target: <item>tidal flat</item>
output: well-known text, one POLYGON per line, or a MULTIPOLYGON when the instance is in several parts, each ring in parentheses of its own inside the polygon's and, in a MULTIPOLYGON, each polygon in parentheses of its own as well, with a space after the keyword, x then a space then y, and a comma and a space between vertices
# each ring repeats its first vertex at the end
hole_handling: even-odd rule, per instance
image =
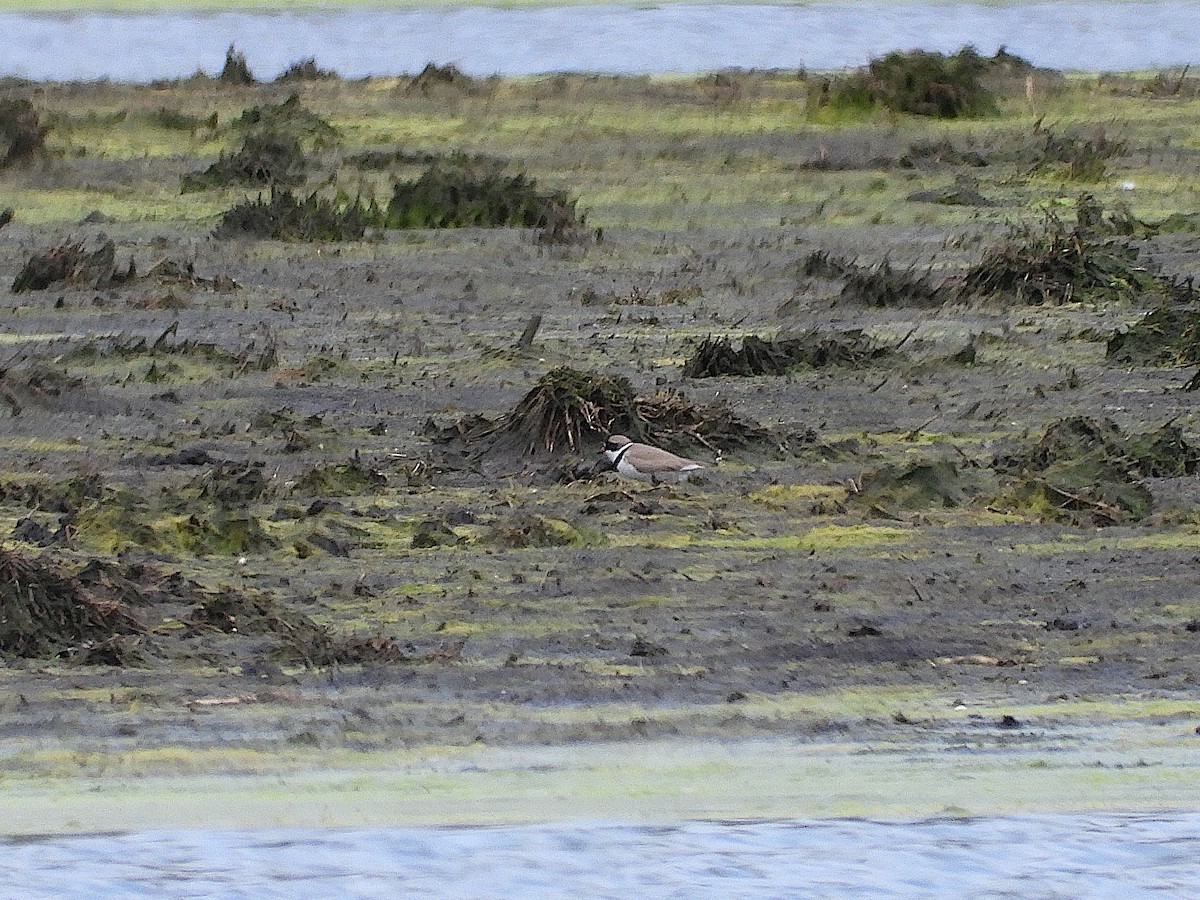
POLYGON ((237 83, 206 77, 149 85, 0 82, 0 103, 36 114, 39 152, 0 170, 0 293, 0 547, 5 576, 0 712, 6 830, 83 830, 104 825, 64 802, 56 819, 43 801, 56 792, 141 790, 146 811, 208 779, 414 779, 408 798, 439 758, 472 760, 438 773, 445 794, 420 821, 526 821, 549 794, 593 816, 646 803, 649 817, 913 814, 957 810, 1185 805, 1199 714, 1200 605, 1195 338, 1200 83, 1186 72, 1066 77, 1042 70, 1003 72, 987 115, 948 119, 814 103, 830 75, 742 72, 683 78, 563 76, 480 80, 443 70, 423 78, 237 83), (399 184, 444 164, 507 173, 569 198, 570 227, 397 228, 376 217, 352 240, 273 240, 223 229, 230 209, 283 192, 383 211, 399 184), (710 467, 684 484, 643 485, 602 470, 597 452, 622 414, 710 467), (570 441, 519 433, 521 401, 565 371, 627 381, 637 399, 569 398, 570 441), (794 765, 788 803, 718 788, 729 774, 713 758, 738 756, 729 784, 763 784, 773 752, 794 765), (619 802, 579 800, 605 783, 644 753, 678 764, 624 788, 619 802), (251 128, 269 119, 303 151, 244 166, 251 128), (542 784, 542 794, 469 776, 474 765, 542 784), (1075 800, 1047 788, 1054 760, 1068 760, 1075 800), (940 793, 949 758, 975 793, 940 793), (879 799, 911 777, 931 794, 879 799), (847 777, 881 790, 837 802, 847 777), (809 797, 804 766, 823 767, 821 798, 809 797), (1010 805, 1001 799, 1012 782, 1043 786, 1010 805), (721 802, 673 802, 692 791, 721 802), (193 189, 200 174, 234 175, 193 189))

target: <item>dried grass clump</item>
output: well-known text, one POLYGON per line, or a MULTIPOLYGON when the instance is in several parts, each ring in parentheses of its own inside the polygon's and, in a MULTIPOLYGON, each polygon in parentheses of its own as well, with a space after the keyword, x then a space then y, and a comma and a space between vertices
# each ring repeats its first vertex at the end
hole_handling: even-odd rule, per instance
POLYGON ((1124 142, 1108 138, 1100 128, 1091 137, 1068 133, 1064 134, 1046 133, 1034 166, 1034 171, 1056 173, 1067 180, 1088 183, 1098 183, 1107 176, 1107 164, 1109 160, 1124 153, 1126 146, 1124 142))
POLYGON ((929 271, 921 272, 914 266, 902 270, 894 269, 887 260, 873 266, 865 266, 824 251, 813 251, 804 259, 799 271, 803 276, 843 281, 841 297, 848 302, 875 307, 928 307, 943 304, 949 297, 940 284, 933 283, 929 271))
POLYGON ((287 69, 276 78, 277 83, 305 82, 331 80, 337 80, 339 76, 336 71, 323 69, 318 67, 314 57, 309 57, 292 63, 287 69))
POLYGON ((195 116, 163 106, 145 115, 145 119, 150 125, 166 130, 193 133, 202 129, 216 129, 219 120, 218 113, 214 112, 205 117, 195 116))
POLYGON ((786 453, 816 440, 816 433, 767 428, 739 416, 721 400, 698 406, 676 391, 666 391, 647 396, 637 396, 626 377, 599 375, 562 367, 548 372, 511 412, 494 421, 478 415, 467 416, 444 428, 428 423, 426 431, 437 443, 462 445, 468 455, 477 458, 486 455, 534 458, 567 453, 593 453, 608 434, 619 433, 684 454, 706 449, 764 449, 773 454, 786 453))
POLYGON ((816 438, 814 433, 795 434, 768 428, 738 415, 721 399, 700 406, 691 402, 684 395, 675 391, 663 391, 647 397, 638 397, 634 400, 631 421, 619 424, 621 432, 636 440, 650 443, 683 455, 697 452, 702 449, 712 452, 727 450, 766 449, 789 453, 793 445, 810 442, 816 438))
POLYGON ((515 448, 523 455, 531 456, 545 453, 580 452, 599 435, 609 434, 615 424, 628 420, 635 392, 627 378, 581 372, 568 367, 559 367, 547 373, 522 399, 513 410, 496 423, 493 429, 496 441, 515 448))
POLYGON ((290 136, 301 142, 306 149, 315 150, 337 145, 342 139, 342 133, 322 117, 301 104, 299 94, 293 94, 279 104, 264 104, 246 109, 238 118, 231 123, 231 127, 252 133, 256 132, 290 136))
POLYGON ((297 663, 310 667, 324 667, 342 664, 403 662, 409 660, 408 656, 391 638, 381 635, 366 637, 348 634, 339 635, 318 624, 305 614, 266 595, 240 593, 227 591, 209 597, 193 608, 186 622, 194 633, 217 631, 226 634, 270 635, 278 639, 272 655, 283 662, 297 663))
POLYGON ((878 344, 859 330, 830 333, 813 330, 770 340, 751 335, 745 337, 737 350, 728 336, 717 338, 707 337, 683 365, 684 377, 696 378, 729 376, 768 376, 783 375, 800 368, 816 369, 831 366, 865 366, 884 358, 892 352, 890 348, 878 344))
POLYGON ((1187 366, 1200 364, 1200 311, 1162 306, 1147 314, 1127 329, 1113 332, 1107 341, 1106 359, 1122 365, 1157 366, 1187 366))
POLYGON ((269 200, 257 199, 240 203, 226 211, 213 235, 223 239, 243 237, 289 241, 347 241, 362 240, 368 227, 376 226, 382 217, 381 211, 372 203, 367 204, 360 201, 334 200, 318 197, 315 192, 304 199, 299 199, 289 190, 273 190, 269 200))
POLYGON ((322 117, 301 105, 298 95, 294 94, 276 105, 266 104, 246 109, 231 127, 245 132, 242 148, 229 154, 222 152, 217 161, 204 171, 184 175, 181 180, 181 192, 186 193, 234 185, 262 185, 274 187, 294 187, 303 183, 310 166, 308 154, 339 143, 342 134, 322 117))
POLYGON ((477 82, 452 64, 440 65, 430 62, 423 69, 420 73, 412 78, 406 88, 408 93, 417 92, 427 95, 432 91, 443 88, 451 88, 466 92, 474 90, 477 86, 477 82))

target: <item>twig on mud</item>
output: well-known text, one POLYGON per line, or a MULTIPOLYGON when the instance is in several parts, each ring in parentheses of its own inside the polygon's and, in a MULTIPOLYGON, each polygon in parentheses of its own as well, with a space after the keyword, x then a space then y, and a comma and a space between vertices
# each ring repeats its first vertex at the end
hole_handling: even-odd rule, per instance
POLYGON ((923 603, 927 600, 921 593, 913 578, 910 575, 907 579, 918 601, 923 603))
POLYGON ((542 321, 542 314, 534 314, 528 321, 522 334, 514 347, 519 350, 526 350, 530 348, 541 325, 542 321))
POLYGON ((907 334, 903 336, 899 342, 894 345, 893 350, 899 350, 918 330, 919 326, 913 326, 907 334))
POLYGON ((931 424, 939 418, 939 415, 934 415, 917 427, 906 433, 904 440, 909 441, 914 441, 918 439, 920 434, 927 426, 931 424))
POLYGON ((1100 500, 1091 499, 1056 486, 1043 480, 1038 482, 1047 492, 1063 500, 1059 505, 1060 509, 1072 508, 1071 504, 1076 504, 1078 509, 1090 509, 1113 520, 1118 521, 1123 512, 1119 507, 1100 500))

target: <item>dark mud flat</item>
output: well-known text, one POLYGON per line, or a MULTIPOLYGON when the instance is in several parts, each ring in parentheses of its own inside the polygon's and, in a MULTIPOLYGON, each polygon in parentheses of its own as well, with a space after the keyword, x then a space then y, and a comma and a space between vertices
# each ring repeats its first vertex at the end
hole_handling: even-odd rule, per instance
MULTIPOLYGON (((1016 746, 1029 730, 1143 719, 1186 741, 1200 722, 1200 534, 1194 344, 1160 346, 1193 326, 1197 235, 1145 225, 1190 209, 1121 207, 1121 182, 1179 178, 1187 156, 1158 150, 1175 120, 1126 134, 1098 180, 1081 181, 1000 153, 1032 125, 1016 105, 972 126, 867 120, 761 130, 762 116, 803 104, 803 82, 747 76, 690 83, 561 78, 558 82, 304 85, 4 86, 7 96, 31 97, 51 128, 45 157, 0 171, 0 204, 15 210, 0 232, 0 545, 6 580, 0 738, 10 771, 37 774, 239 771, 434 746, 784 737, 849 745, 1016 746), (221 128, 245 109, 284 103, 291 89, 342 136, 315 150, 308 130, 299 197, 335 179, 347 197, 371 184, 361 153, 400 178, 448 149, 520 159, 538 181, 567 191, 590 216, 567 234, 539 228, 366 229, 362 240, 319 242, 212 236, 220 210, 270 190, 262 181, 179 195, 180 180, 232 155, 242 138, 221 128), (695 423, 671 433, 676 448, 714 464, 689 483, 653 486, 624 481, 596 465, 611 410, 589 407, 579 442, 531 454, 495 429, 550 372, 626 378, 646 410, 727 410, 751 429, 736 440, 695 423), (998 203, 964 207, 904 199, 965 174, 998 203), (499 119, 537 114, 553 141, 485 132, 499 119), (1126 333, 1164 308, 1177 317, 1132 358, 1126 333), (615 132, 621 122, 689 122, 687 134, 615 132), (950 146, 915 168, 895 162, 935 138, 950 146), (414 121, 457 115, 457 144, 414 121), (82 201, 110 210, 88 222, 61 212, 82 201), (149 135, 156 150, 137 159, 123 147, 149 135), (647 164, 678 186, 656 197, 647 164), (185 116, 183 133, 164 125, 166 108, 185 116), (774 188, 792 178, 797 192, 782 201, 774 188), (769 358, 770 375, 739 371, 769 358)), ((1148 101, 1127 86, 1108 95, 1131 117, 1148 101)), ((1191 99, 1169 97, 1185 138, 1191 99)))

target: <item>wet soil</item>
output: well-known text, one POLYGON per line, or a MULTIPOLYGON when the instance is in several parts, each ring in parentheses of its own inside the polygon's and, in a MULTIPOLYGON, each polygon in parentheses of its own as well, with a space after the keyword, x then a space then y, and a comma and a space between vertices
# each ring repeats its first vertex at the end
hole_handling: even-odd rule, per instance
MULTIPOLYGON (((1200 427, 1188 369, 1110 362, 1105 343, 1162 301, 1040 304, 994 300, 880 305, 845 300, 838 279, 803 275, 810 254, 834 253, 862 263, 962 272, 1007 231, 1000 212, 963 224, 696 224, 667 231, 608 225, 599 237, 548 245, 527 229, 384 230, 358 242, 315 244, 212 238, 213 220, 26 223, 20 209, 0 234, 0 290, 6 310, 0 347, 0 540, 7 551, 122 608, 123 632, 107 645, 90 632, 6 647, 0 671, 0 738, 11 757, 55 747, 102 750, 328 748, 367 750, 434 745, 550 743, 654 737, 866 736, 959 730, 938 711, 977 706, 995 728, 1008 707, 1041 717, 1151 715, 1160 700, 1186 720, 1200 677, 1200 486, 1193 475, 1131 476, 1150 504, 1113 525, 1077 495, 1032 501, 998 460, 1031 450, 1054 423, 1075 415, 1142 435, 1171 422, 1193 444, 1200 427), (447 430, 509 414, 545 373, 561 366, 628 379, 640 396, 672 391, 701 406, 719 401, 747 420, 802 439, 744 447, 692 447, 714 465, 684 484, 644 485, 601 470, 593 446, 528 457, 512 446, 469 447, 444 441, 447 430), (769 375, 684 378, 683 364, 707 339, 851 333, 893 350, 769 375), (122 282, 73 280, 15 293, 8 289, 33 254, 74 241, 91 253, 110 240, 122 282), (950 488, 872 492, 881 472, 915 472, 954 481, 950 488)), ((126 161, 55 159, 47 172, 9 176, 54 187, 121 176, 126 161)), ((1197 275, 1194 234, 1141 236, 1137 244, 1172 276, 1197 275)), ((205 161, 147 162, 141 177, 171 179, 205 161)), ((727 137, 688 145, 694 158, 729 152, 727 137)))

